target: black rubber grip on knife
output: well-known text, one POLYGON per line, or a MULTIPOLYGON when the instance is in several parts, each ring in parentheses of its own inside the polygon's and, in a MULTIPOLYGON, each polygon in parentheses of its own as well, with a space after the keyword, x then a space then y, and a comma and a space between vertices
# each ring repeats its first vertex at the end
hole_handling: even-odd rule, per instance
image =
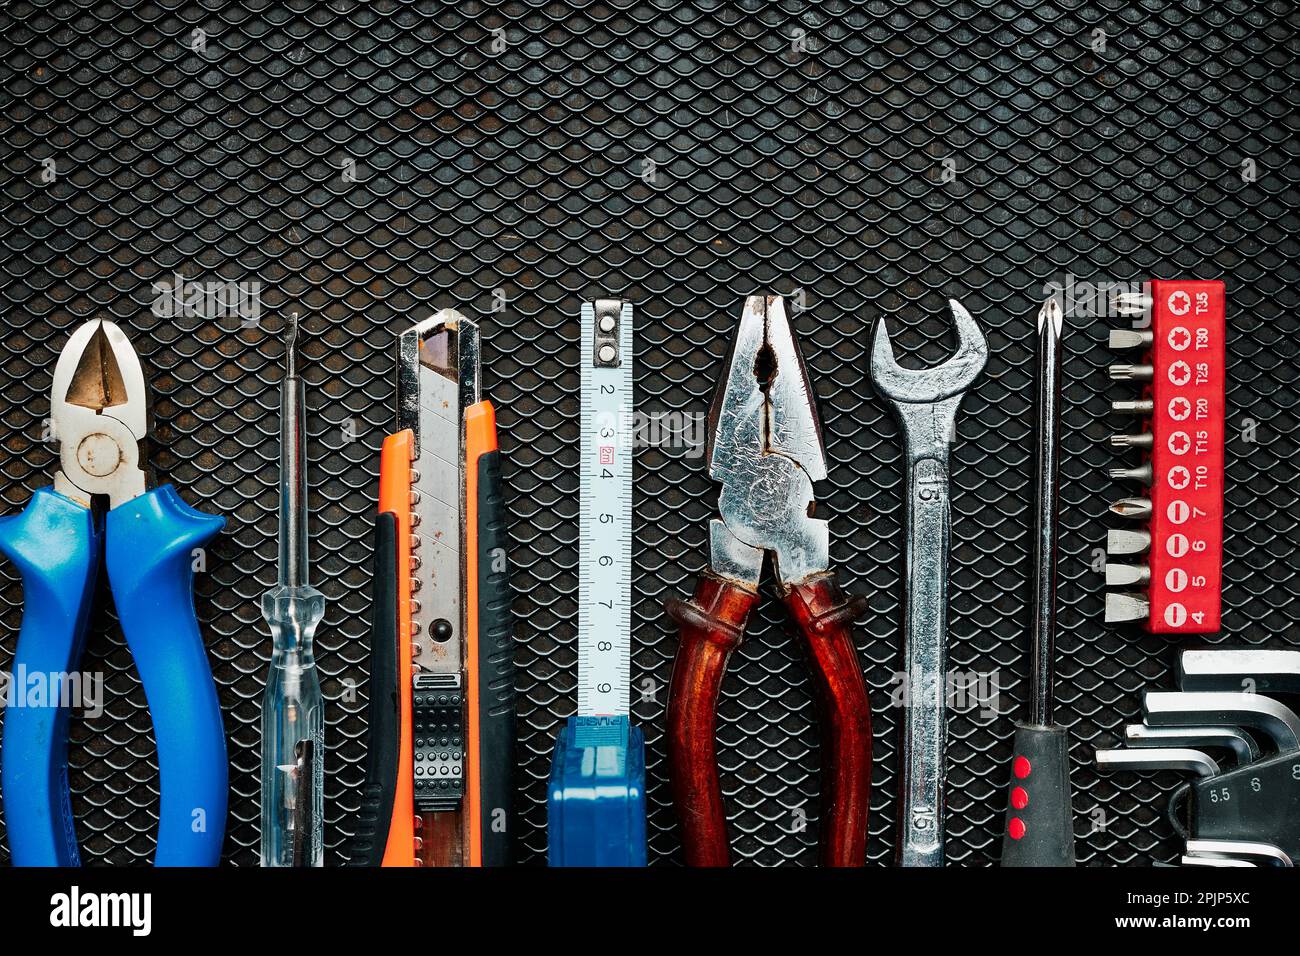
POLYGON ((1001 863, 1002 867, 1072 867, 1076 864, 1071 791, 1069 779, 1068 737, 1063 727, 1037 725, 1017 722, 1009 787, 1001 863))
POLYGON ((516 702, 515 696, 514 629, 507 558, 507 539, 498 450, 491 450, 478 457, 477 503, 479 662, 479 723, 482 856, 483 866, 501 866, 510 863, 513 790, 512 769, 514 763, 516 702))
POLYGON ((379 867, 384 858, 396 795, 400 738, 400 703, 398 689, 398 635, 397 518, 391 511, 377 515, 374 534, 374 571, 372 587, 372 619, 365 779, 355 833, 348 853, 350 866, 379 867))

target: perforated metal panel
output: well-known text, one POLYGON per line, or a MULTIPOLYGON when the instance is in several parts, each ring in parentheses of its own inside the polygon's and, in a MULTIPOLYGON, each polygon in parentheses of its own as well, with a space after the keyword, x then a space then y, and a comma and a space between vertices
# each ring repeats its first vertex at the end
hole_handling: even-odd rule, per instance
MULTIPOLYGON (((959 297, 986 328, 993 354, 961 413, 953 454, 952 667, 1001 675, 1001 716, 965 710, 951 716, 948 858, 967 865, 997 860, 1011 717, 1025 708, 1033 321, 1046 281, 1192 276, 1227 280, 1229 340, 1225 642, 1297 644, 1297 266, 1296 11, 1286 2, 848 2, 423 2, 333 0, 289 3, 1 3, 0 376, 0 502, 12 514, 53 474, 56 449, 42 437, 53 360, 73 326, 99 315, 122 324, 153 376, 157 472, 194 505, 229 518, 197 581, 198 604, 225 713, 231 768, 230 862, 257 862, 260 691, 270 647, 257 599, 274 580, 280 316, 298 308, 306 326, 314 577, 330 600, 317 647, 328 702, 326 846, 337 864, 357 805, 364 747, 370 541, 379 445, 391 422, 394 333, 438 306, 455 304, 484 321, 484 387, 499 409, 519 620, 519 858, 544 863, 546 777, 552 740, 575 702, 577 312, 581 298, 622 295, 638 305, 637 386, 643 411, 702 416, 745 294, 766 289, 798 297, 795 324, 819 394, 831 475, 822 492, 843 583, 870 600, 859 641, 877 716, 870 860, 892 857, 899 727, 889 688, 902 665, 899 432, 866 378, 870 324, 882 316, 914 362, 937 362, 947 347, 944 297, 959 297), (155 286, 177 273, 194 282, 260 282, 261 318, 158 314, 155 286)), ((1104 320, 1074 317, 1067 331, 1058 714, 1072 733, 1081 863, 1172 861, 1179 847, 1160 811, 1175 775, 1097 777, 1090 754, 1138 716, 1142 688, 1170 685, 1174 648, 1165 640, 1103 626, 1099 549, 1107 503, 1128 490, 1107 479, 1109 419, 1104 320)), ((816 719, 805 665, 769 591, 725 684, 719 742, 738 858, 758 864, 815 863, 818 815, 816 719)), ((652 862, 679 860, 665 777, 661 714, 676 638, 660 602, 691 590, 716 499, 696 447, 642 448, 636 463, 635 718, 647 731, 652 862)), ((141 863, 152 853, 157 797, 149 714, 114 617, 98 613, 86 667, 106 674, 106 712, 74 722, 71 779, 83 846, 90 863, 141 863)), ((9 563, 0 565, 0 666, 8 667, 21 614, 21 585, 9 563)))

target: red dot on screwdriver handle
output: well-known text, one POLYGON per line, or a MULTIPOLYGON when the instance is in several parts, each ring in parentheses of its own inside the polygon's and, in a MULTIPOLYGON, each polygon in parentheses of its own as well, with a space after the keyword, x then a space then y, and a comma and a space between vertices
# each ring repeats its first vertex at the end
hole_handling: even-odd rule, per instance
POLYGON ((1029 800, 1027 791, 1023 787, 1015 786, 1011 793, 1011 804, 1014 809, 1021 810, 1027 807, 1029 800))
POLYGON ((1013 774, 1018 779, 1024 779, 1028 777, 1031 771, 1031 765, 1028 759, 1023 756, 1017 756, 1013 763, 1013 774))
POLYGON ((1023 821, 1019 817, 1011 819, 1008 828, 1009 836, 1014 840, 1020 840, 1025 835, 1026 827, 1023 821))

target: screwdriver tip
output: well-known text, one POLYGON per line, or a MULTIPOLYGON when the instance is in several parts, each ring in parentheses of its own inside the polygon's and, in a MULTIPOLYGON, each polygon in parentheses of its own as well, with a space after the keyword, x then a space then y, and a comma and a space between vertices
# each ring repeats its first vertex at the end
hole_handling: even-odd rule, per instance
POLYGON ((1145 553, 1149 548, 1151 539, 1149 532, 1142 530, 1108 530, 1107 535, 1107 553, 1111 555, 1128 555, 1145 553))
POLYGON ((1149 415, 1154 413, 1154 402, 1150 399, 1140 399, 1138 400, 1116 400, 1111 402, 1111 410, 1116 414, 1149 415))
POLYGON ((1051 330, 1055 337, 1059 339, 1062 333, 1063 325, 1063 311, 1056 296, 1052 296, 1045 301, 1038 315, 1037 324, 1038 333, 1042 335, 1045 329, 1051 330))
POLYGON ((1116 293, 1112 298, 1112 307, 1119 314, 1123 316, 1142 316, 1149 312, 1153 303, 1150 295, 1143 292, 1116 293))
POLYGON ((1108 562, 1105 566, 1105 582, 1108 587, 1128 587, 1132 586, 1141 587, 1149 584, 1150 576, 1149 568, 1144 565, 1134 565, 1108 562))
POLYGON ((1149 365, 1139 365, 1122 363, 1109 366, 1108 372, 1110 379, 1116 381, 1150 381, 1153 376, 1153 368, 1149 365))
POLYGON ((1149 449, 1153 448, 1153 434, 1148 432, 1133 434, 1111 434, 1109 442, 1111 447, 1118 450, 1130 448, 1149 449))
POLYGON ((1114 467, 1107 469, 1107 474, 1111 479, 1136 481, 1141 483, 1150 484, 1152 480, 1152 469, 1150 463, 1136 468, 1114 467))
POLYGON ((1145 620, 1149 614, 1149 603, 1143 596, 1135 594, 1119 592, 1112 592, 1105 595, 1105 622, 1110 623, 1125 623, 1145 620))
POLYGON ((1139 519, 1148 518, 1152 512, 1152 505, 1150 499, 1142 498, 1124 498, 1113 503, 1108 507, 1112 513, 1122 517, 1139 519))
POLYGON ((1147 347, 1153 343, 1153 336, 1150 330, 1136 330, 1118 329, 1109 331, 1109 347, 1115 350, 1147 347))
POLYGON ((296 375, 297 345, 297 340, 299 328, 298 313, 295 311, 290 313, 285 338, 285 355, 287 375, 292 376, 296 375))

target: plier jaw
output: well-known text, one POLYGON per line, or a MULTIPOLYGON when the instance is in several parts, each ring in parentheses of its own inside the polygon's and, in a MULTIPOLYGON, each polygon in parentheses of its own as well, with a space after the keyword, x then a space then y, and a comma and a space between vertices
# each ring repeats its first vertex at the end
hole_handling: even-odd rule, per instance
POLYGON ((59 354, 51 389, 51 418, 53 434, 60 444, 60 470, 55 474, 54 490, 86 508, 93 495, 106 495, 112 508, 145 494, 146 481, 140 446, 147 434, 147 393, 142 365, 123 332, 110 320, 91 320, 78 327, 59 354))
POLYGON ((710 524, 710 563, 715 574, 756 589, 761 575, 764 554, 772 553, 777 578, 787 587, 828 569, 829 539, 827 521, 813 517, 815 500, 813 482, 825 479, 827 470, 813 391, 780 296, 752 296, 747 299, 723 377, 719 382, 710 413, 707 451, 709 474, 723 485, 719 501, 720 518, 710 524))

